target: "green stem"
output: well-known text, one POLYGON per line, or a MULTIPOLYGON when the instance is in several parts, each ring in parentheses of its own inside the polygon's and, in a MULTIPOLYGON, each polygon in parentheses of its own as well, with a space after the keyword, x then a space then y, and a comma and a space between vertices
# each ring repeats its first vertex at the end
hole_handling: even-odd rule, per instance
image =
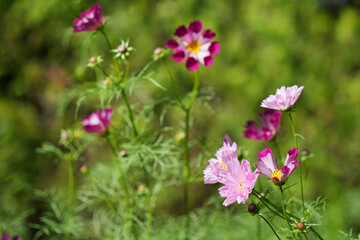
POLYGON ((102 28, 99 30, 104 37, 109 49, 111 50, 112 48, 112 46, 108 37, 103 28, 102 28))
MULTIPOLYGON (((303 189, 302 171, 302 164, 300 160, 298 167, 299 171, 300 183, 301 192, 302 204, 303 213, 305 214, 305 205, 303 189)), ((296 133, 294 123, 291 114, 291 112, 289 112, 289 117, 291 122, 294 138, 295 146, 298 151, 299 149, 297 141, 296 133)))
POLYGON ((308 240, 308 238, 306 234, 306 233, 303 232, 304 237, 305 235, 306 240, 308 240))
MULTIPOLYGON (((74 189, 74 163, 71 158, 68 163, 68 217, 69 220, 72 213, 73 207, 74 189)), ((66 240, 69 239, 70 232, 69 234, 68 230, 65 234, 65 238, 66 240)))
POLYGON ((278 162, 281 162, 281 152, 279 147, 277 143, 276 136, 275 136, 272 141, 273 141, 275 148, 277 152, 278 158, 278 162))
MULTIPOLYGON (((112 150, 116 162, 115 162, 119 170, 120 174, 120 184, 122 187, 125 194, 125 200, 127 208, 129 212, 129 216, 131 229, 135 239, 138 239, 138 237, 135 225, 133 219, 134 211, 133 207, 129 201, 129 191, 127 187, 126 181, 122 167, 121 162, 117 161, 119 160, 118 150, 111 137, 109 131, 105 132, 105 136, 112 150)), ((118 214, 117 210, 116 213, 118 214)))
POLYGON ((257 218, 257 240, 261 240, 261 225, 260 218, 257 218))
POLYGON ((260 212, 259 215, 268 225, 279 240, 281 240, 281 239, 276 232, 270 223, 269 221, 268 223, 268 221, 260 212))
POLYGON ((273 213, 279 217, 285 219, 284 216, 279 213, 280 212, 279 208, 278 210, 276 211, 269 206, 267 202, 263 197, 259 197, 259 194, 253 190, 253 193, 252 194, 256 196, 262 203, 265 206, 273 213), (278 213, 277 211, 278 211, 279 211, 278 213))
POLYGON ((283 214, 284 215, 289 228, 289 231, 292 232, 293 235, 295 239, 297 239, 295 235, 292 231, 292 229, 289 221, 288 216, 285 209, 285 205, 284 201, 283 192, 282 186, 279 186, 281 194, 281 200, 282 204, 283 214))

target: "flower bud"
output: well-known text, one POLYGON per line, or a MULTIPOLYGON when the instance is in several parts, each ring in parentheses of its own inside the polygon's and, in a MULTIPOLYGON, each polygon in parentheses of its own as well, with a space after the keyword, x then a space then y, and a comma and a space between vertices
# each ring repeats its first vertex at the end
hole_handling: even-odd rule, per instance
POLYGON ((89 172, 88 167, 85 165, 84 165, 80 168, 80 172, 84 175, 87 175, 89 172))
POLYGON ((163 52, 163 49, 159 47, 154 50, 153 54, 158 56, 159 55, 163 52))
POLYGON ((127 47, 123 44, 121 44, 117 47, 117 51, 120 53, 121 53, 125 52, 126 48, 127 47))
POLYGON ((296 226, 297 229, 301 231, 303 231, 306 227, 305 223, 303 222, 298 222, 296 226))
POLYGON ((146 186, 142 184, 138 186, 137 190, 139 194, 145 193, 143 192, 146 190, 146 186))
POLYGON ((68 139, 69 137, 69 135, 67 131, 66 130, 62 130, 64 131, 61 131, 60 140, 64 141, 68 139))
POLYGON ((103 83, 105 88, 106 87, 107 87, 111 84, 111 80, 108 78, 106 78, 103 83))
POLYGON ((182 130, 181 132, 178 132, 175 137, 176 141, 179 143, 180 143, 184 140, 185 136, 185 134, 182 130))
POLYGON ((258 208, 256 204, 252 203, 248 205, 248 212, 254 215, 255 214, 258 212, 258 208))
POLYGON ((223 140, 224 142, 230 145, 233 143, 229 135, 227 134, 225 134, 223 140))
POLYGON ((301 151, 300 154, 302 156, 306 156, 310 154, 310 151, 306 149, 305 149, 301 151))
POLYGON ((89 63, 94 64, 97 62, 97 58, 94 56, 89 59, 89 63))
POLYGON ((127 157, 127 152, 124 150, 122 150, 117 154, 121 157, 127 157))

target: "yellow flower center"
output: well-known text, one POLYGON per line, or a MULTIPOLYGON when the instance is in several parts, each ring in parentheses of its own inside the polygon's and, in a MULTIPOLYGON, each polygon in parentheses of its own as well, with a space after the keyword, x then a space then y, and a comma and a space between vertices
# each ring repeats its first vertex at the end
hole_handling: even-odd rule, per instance
POLYGON ((222 160, 220 161, 221 167, 225 170, 227 170, 227 168, 224 164, 222 160))
POLYGON ((242 185, 240 182, 238 187, 240 191, 241 190, 242 191, 243 190, 242 185))
POLYGON ((188 43, 187 49, 192 53, 196 53, 200 51, 200 49, 201 45, 196 41, 192 41, 189 45, 188 43))
POLYGON ((281 170, 278 170, 274 171, 271 175, 272 180, 273 178, 277 178, 280 182, 281 180, 281 172, 282 174, 281 170))

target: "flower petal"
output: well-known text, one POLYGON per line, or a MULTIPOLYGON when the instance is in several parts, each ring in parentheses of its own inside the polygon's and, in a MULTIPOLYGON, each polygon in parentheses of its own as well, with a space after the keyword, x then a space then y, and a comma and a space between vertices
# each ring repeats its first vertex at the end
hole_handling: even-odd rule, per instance
POLYGON ((186 64, 185 64, 187 69, 190 71, 194 71, 198 69, 199 65, 198 61, 191 57, 190 57, 186 60, 186 64))
POLYGON ((186 56, 186 53, 182 50, 178 50, 172 55, 173 57, 173 58, 176 62, 180 62, 184 60, 186 56))
POLYGON ((167 45, 165 46, 171 49, 175 49, 179 48, 180 45, 179 42, 173 39, 171 39, 167 41, 165 45, 167 45))
POLYGON ((212 42, 209 48, 210 54, 212 55, 216 55, 220 50, 220 44, 217 42, 212 42))

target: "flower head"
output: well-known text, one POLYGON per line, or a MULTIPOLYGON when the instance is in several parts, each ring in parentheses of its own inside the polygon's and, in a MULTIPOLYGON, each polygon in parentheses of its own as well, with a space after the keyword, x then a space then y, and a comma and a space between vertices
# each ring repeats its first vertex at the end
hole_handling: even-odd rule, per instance
POLYGON ((90 31, 96 30, 102 27, 103 25, 102 19, 103 15, 102 8, 101 8, 99 3, 97 3, 89 9, 87 11, 80 13, 81 18, 76 18, 73 22, 74 26, 73 33, 77 32, 90 31))
POLYGON ((236 143, 231 143, 224 141, 222 147, 215 153, 216 159, 212 157, 209 161, 209 164, 205 170, 203 171, 205 180, 204 179, 205 184, 213 184, 218 182, 222 182, 223 177, 226 175, 228 169, 228 165, 232 162, 238 162, 237 153, 237 147, 236 143))
POLYGON ((271 95, 266 99, 262 101, 261 106, 262 107, 270 109, 285 111, 292 107, 299 97, 304 87, 303 86, 299 87, 295 85, 291 87, 287 87, 283 86, 279 89, 277 89, 276 94, 277 95, 271 95))
POLYGON ((189 24, 188 28, 183 25, 178 27, 175 31, 175 35, 181 40, 179 41, 173 39, 167 40, 166 47, 176 50, 173 57, 176 62, 180 62, 186 59, 185 65, 188 70, 191 71, 197 70, 199 66, 199 62, 205 66, 210 66, 213 62, 213 56, 217 54, 220 50, 220 46, 218 42, 210 42, 216 35, 212 31, 208 29, 202 32, 202 23, 199 21, 194 21, 189 24))
POLYGON ((114 53, 116 58, 120 58, 122 61, 126 61, 130 57, 131 53, 132 52, 136 49, 130 46, 129 47, 130 41, 128 40, 122 40, 120 41, 120 45, 118 45, 116 49, 113 49, 110 51, 114 53))
POLYGON ((113 110, 112 108, 105 108, 101 113, 98 111, 92 113, 81 121, 84 126, 83 129, 88 132, 95 133, 102 133, 106 132, 109 127, 112 116, 113 110))
POLYGON ((232 161, 228 166, 228 170, 227 174, 223 177, 222 183, 226 186, 220 187, 219 192, 222 197, 226 197, 226 199, 222 205, 227 206, 235 202, 241 203, 245 204, 254 187, 258 177, 259 172, 256 170, 252 172, 250 164, 247 160, 243 159, 240 165, 239 161, 232 161))
POLYGON ((20 240, 20 236, 16 236, 12 238, 11 236, 5 233, 2 233, 1 238, 1 240, 20 240))
POLYGON ((260 141, 271 140, 273 139, 279 129, 281 120, 281 115, 282 115, 281 111, 277 111, 269 109, 262 113, 264 114, 259 113, 259 117, 261 124, 262 122, 263 127, 258 126, 254 121, 248 121, 246 126, 246 130, 244 132, 244 137, 260 141))
POLYGON ((277 183, 280 183, 285 181, 292 173, 295 169, 299 163, 300 162, 296 159, 299 152, 296 148, 292 148, 292 149, 288 151, 285 163, 282 169, 280 170, 278 166, 276 165, 272 152, 270 148, 267 148, 258 153, 258 157, 259 163, 255 165, 261 173, 269 178, 273 181, 277 183))

